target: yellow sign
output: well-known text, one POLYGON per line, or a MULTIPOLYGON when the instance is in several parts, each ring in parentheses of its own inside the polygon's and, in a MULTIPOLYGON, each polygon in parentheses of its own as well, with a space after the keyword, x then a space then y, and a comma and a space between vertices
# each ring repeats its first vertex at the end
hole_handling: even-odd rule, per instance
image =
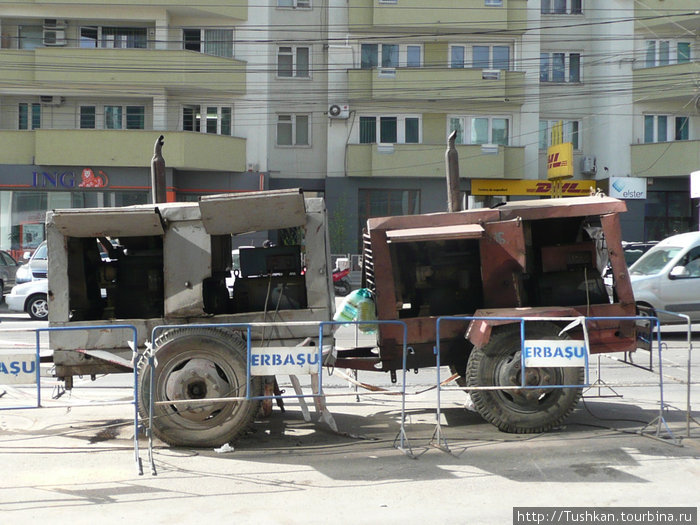
POLYGON ((573 177, 573 143, 563 143, 555 145, 549 147, 547 157, 547 179, 552 179, 573 177))
MULTIPOLYGON (((492 179, 471 179, 471 195, 516 195, 539 196, 550 196, 553 184, 551 181, 537 180, 514 180, 492 179)), ((562 196, 589 196, 591 188, 596 189, 596 180, 577 180, 562 183, 562 196)))

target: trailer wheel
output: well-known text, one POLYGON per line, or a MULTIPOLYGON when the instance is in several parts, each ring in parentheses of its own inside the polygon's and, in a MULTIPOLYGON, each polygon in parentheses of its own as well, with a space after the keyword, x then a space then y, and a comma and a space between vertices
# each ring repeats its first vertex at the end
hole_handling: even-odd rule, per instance
MULTIPOLYGON (((155 364, 153 379, 154 402, 190 399, 194 400, 227 397, 244 397, 246 393, 246 345, 237 333, 222 330, 189 328, 171 330, 156 340, 155 364)), ((156 437, 173 446, 213 447, 230 442, 242 434, 251 424, 259 409, 259 401, 235 401, 206 403, 153 405, 153 432, 156 437)), ((150 394, 150 367, 144 363, 140 372, 139 410, 142 418, 147 418, 150 394)), ((261 395, 261 378, 252 378, 250 386, 251 397, 261 395)))
MULTIPOLYGON (((584 383, 584 371, 582 367, 562 367, 540 368, 531 367, 526 370, 526 384, 543 388, 508 390, 472 390, 471 395, 476 410, 481 416, 504 432, 519 433, 535 433, 544 432, 560 425, 576 406, 582 394, 582 388, 546 388, 547 385, 575 385, 584 383)), ((521 357, 520 324, 513 324, 494 329, 490 341, 485 345, 472 351, 467 366, 467 386, 521 386, 521 357)), ((530 339, 569 339, 566 335, 558 336, 559 329, 553 324, 526 324, 526 337, 530 339)))

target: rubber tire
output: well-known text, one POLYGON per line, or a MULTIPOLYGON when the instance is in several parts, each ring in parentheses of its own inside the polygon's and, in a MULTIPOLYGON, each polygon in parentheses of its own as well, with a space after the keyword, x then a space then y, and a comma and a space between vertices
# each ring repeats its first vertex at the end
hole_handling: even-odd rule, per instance
POLYGON ((335 295, 344 297, 345 296, 346 296, 352 291, 350 283, 346 281, 342 281, 339 285, 334 284, 335 294, 335 295))
MULTIPOLYGON (((246 346, 239 334, 231 331, 207 328, 188 328, 169 331, 157 339, 155 355, 156 363, 153 380, 155 396, 154 401, 166 401, 166 383, 169 373, 179 369, 192 359, 206 359, 216 364, 219 375, 226 378, 232 386, 231 395, 245 396, 246 366, 246 346)), ((253 400, 218 404, 219 410, 202 422, 191 421, 179 415, 176 405, 153 405, 153 434, 166 443, 173 446, 200 447, 219 447, 236 439, 250 427, 259 410, 260 401, 253 400)), ((139 409, 142 418, 147 422, 150 391, 150 368, 145 358, 140 370, 139 409)), ((259 396, 262 392, 262 382, 260 377, 253 377, 250 386, 250 396, 259 396)), ((214 393, 204 397, 227 397, 224 393, 214 393)))
MULTIPOLYGON (((576 406, 582 395, 582 388, 554 388, 543 391, 535 406, 531 403, 522 403, 517 397, 519 392, 527 394, 528 390, 519 391, 497 390, 474 390, 470 392, 476 411, 484 418, 502 431, 512 433, 536 433, 545 432, 561 425, 576 406)), ((494 328, 489 342, 482 347, 473 349, 469 358, 466 372, 468 386, 499 386, 503 383, 498 379, 500 367, 515 359, 514 365, 519 366, 521 345, 520 338, 520 323, 494 328)), ((544 384, 562 384, 567 385, 584 384, 584 367, 562 367, 560 368, 537 368, 538 374, 546 370, 555 379, 544 384)), ((526 323, 526 338, 531 339, 569 339, 567 335, 558 336, 560 329, 552 323, 526 323)), ((508 385, 519 385, 521 376, 518 371, 517 382, 508 385)))
POLYGON ((48 305, 47 296, 43 294, 37 294, 32 296, 27 300, 26 307, 26 311, 30 316, 34 320, 44 321, 48 319, 48 305))

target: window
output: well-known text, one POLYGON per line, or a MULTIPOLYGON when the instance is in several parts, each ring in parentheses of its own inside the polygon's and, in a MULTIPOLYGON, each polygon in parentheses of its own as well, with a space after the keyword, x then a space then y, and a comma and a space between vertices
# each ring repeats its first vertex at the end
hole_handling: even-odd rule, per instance
POLYGON ((688 190, 684 191, 649 191, 644 205, 645 213, 644 225, 645 229, 645 240, 656 240, 663 239, 676 233, 690 231, 692 212, 690 196, 688 190))
POLYGON ((551 82, 562 83, 566 82, 573 83, 581 81, 581 55, 578 53, 564 53, 557 52, 553 53, 541 53, 540 58, 540 82, 551 82))
POLYGON ((645 43, 645 52, 644 67, 654 67, 680 63, 686 63, 690 61, 691 57, 691 47, 690 42, 663 40, 647 40, 645 43))
POLYGON ((277 63, 277 77, 283 77, 290 78, 294 77, 299 78, 310 78, 310 48, 303 46, 284 46, 278 48, 277 63))
POLYGON ((40 129, 41 125, 41 105, 38 103, 19 103, 18 108, 18 130, 27 130, 40 129))
POLYGON ((80 129, 95 129, 96 125, 96 106, 80 106, 79 115, 79 125, 80 129))
POLYGON ((182 113, 182 127, 183 131, 189 131, 230 136, 232 132, 232 108, 228 106, 204 105, 184 105, 182 113))
POLYGON ((376 143, 385 144, 416 144, 421 142, 421 133, 420 118, 416 116, 360 116, 359 139, 359 144, 372 144, 376 143))
POLYGON ((361 69, 370 69, 378 67, 393 69, 400 67, 421 67, 423 62, 422 57, 423 49, 421 45, 413 44, 361 44, 360 57, 360 65, 361 69))
POLYGON ((689 140, 689 117, 685 116, 678 117, 674 117, 667 115, 645 115, 644 120, 644 143, 650 143, 663 142, 675 140, 689 140))
POLYGON ((455 116, 448 119, 448 137, 453 131, 457 132, 455 143, 460 144, 485 144, 490 143, 494 144, 509 145, 509 123, 510 119, 506 117, 470 116, 455 116))
POLYGON ((450 46, 450 68, 460 68, 469 67, 470 63, 472 68, 510 70, 510 46, 506 45, 474 45, 454 44, 450 46))
POLYGON ((144 106, 126 106, 126 129, 144 129, 145 123, 145 110, 144 106))
POLYGON ((365 228, 367 219, 373 217, 378 217, 402 215, 410 215, 420 213, 420 191, 408 189, 358 189, 358 216, 360 227, 360 231, 365 228))
POLYGON ((104 106, 104 129, 122 129, 122 106, 104 106))
POLYGON ((233 58, 233 30, 229 29, 183 29, 183 49, 190 50, 211 55, 229 58, 233 58))
POLYGON ((582 14, 582 0, 541 0, 541 14, 582 14))
POLYGON ((277 146, 306 146, 310 145, 309 115, 303 114, 281 114, 277 116, 277 146))
POLYGON ((43 27, 39 25, 35 26, 22 25, 18 27, 18 48, 31 50, 39 47, 43 47, 43 27))
POLYGON ((92 26, 85 26, 80 28, 79 45, 82 48, 144 48, 148 48, 147 32, 147 28, 143 27, 134 28, 132 27, 114 27, 92 26))
POLYGON ((563 143, 572 142, 574 150, 581 150, 580 138, 581 122, 577 120, 540 120, 539 125, 539 149, 546 150, 552 143, 551 137, 554 126, 561 122, 563 126, 563 143))
POLYGON ((502 0, 485 0, 485 6, 502 6, 502 0))
POLYGON ((277 8, 300 8, 307 9, 311 8, 311 0, 277 0, 277 8))

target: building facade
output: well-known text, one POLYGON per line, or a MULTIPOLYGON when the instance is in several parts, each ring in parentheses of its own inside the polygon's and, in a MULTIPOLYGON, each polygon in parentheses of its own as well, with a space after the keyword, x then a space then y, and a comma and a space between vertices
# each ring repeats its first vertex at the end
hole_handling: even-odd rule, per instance
POLYGON ((150 162, 157 137, 164 134, 168 200, 189 200, 210 193, 296 187, 327 197, 333 252, 358 252, 362 226, 369 216, 437 212, 446 208, 445 153, 447 136, 454 131, 465 207, 547 193, 547 153, 553 126, 562 122, 564 140, 574 144, 574 176, 567 187, 569 194, 587 193, 592 186, 629 201, 623 229, 626 240, 653 240, 698 227, 697 211, 689 193, 689 174, 700 169, 698 30, 700 19, 695 1, 571 0, 381 0, 257 0, 197 6, 178 0, 143 5, 133 0, 114 5, 99 1, 64 4, 0 0, 0 248, 22 254, 42 242, 45 211, 55 208, 123 205, 150 202, 150 162))

